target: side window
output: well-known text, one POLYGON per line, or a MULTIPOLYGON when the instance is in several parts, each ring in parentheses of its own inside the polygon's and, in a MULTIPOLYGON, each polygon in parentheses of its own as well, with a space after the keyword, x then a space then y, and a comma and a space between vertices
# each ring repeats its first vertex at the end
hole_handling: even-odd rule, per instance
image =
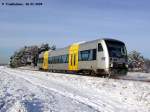
POLYGON ((55 57, 55 63, 59 62, 58 61, 58 59, 56 55, 55 57))
POLYGON ((98 43, 98 52, 104 51, 103 50, 101 43, 98 43))
POLYGON ((38 60, 38 63, 40 63, 40 57, 38 60))
POLYGON ((41 63, 41 58, 39 58, 38 61, 38 63, 41 63))
POLYGON ((54 57, 52 57, 52 65, 54 62, 54 57))
POLYGON ((63 63, 63 54, 62 56, 61 54, 59 63, 63 63))
POLYGON ((88 61, 90 57, 90 50, 84 50, 86 51, 81 51, 80 53, 81 57, 81 61, 88 61))
POLYGON ((42 59, 41 57, 40 62, 43 63, 43 58, 42 59))
POLYGON ((68 63, 68 54, 64 55, 57 56, 49 57, 49 63, 57 64, 58 63, 68 63))
POLYGON ((59 56, 59 63, 63 63, 63 56, 61 56, 63 55, 59 56))
POLYGON ((96 60, 96 54, 97 56, 96 49, 91 50, 93 51, 92 58, 92 60, 96 60))
POLYGON ((67 63, 67 58, 66 60, 67 56, 68 55, 62 55, 62 63, 67 63))
POLYGON ((49 57, 48 59, 48 63, 51 64, 52 60, 51 59, 53 58, 49 57))
POLYGON ((79 61, 85 61, 96 60, 97 53, 97 49, 89 49, 91 50, 79 51, 79 61))
POLYGON ((61 58, 61 63, 65 63, 65 55, 62 55, 61 58))
POLYGON ((54 65, 56 62, 56 56, 54 56, 54 65))
POLYGON ((69 55, 67 53, 66 58, 65 64, 66 63, 68 63, 69 59, 69 55))

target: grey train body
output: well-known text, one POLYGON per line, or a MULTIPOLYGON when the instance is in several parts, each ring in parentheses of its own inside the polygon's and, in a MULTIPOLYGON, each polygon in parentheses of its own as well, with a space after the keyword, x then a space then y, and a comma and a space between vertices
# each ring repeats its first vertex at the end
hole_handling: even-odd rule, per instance
MULTIPOLYGON (((64 71, 69 72, 67 71, 81 72, 93 74, 105 74, 114 76, 115 75, 126 75, 128 70, 128 68, 127 61, 128 63, 127 57, 127 53, 125 45, 122 41, 111 39, 103 38, 105 39, 99 39, 87 42, 84 42, 73 44, 65 48, 59 49, 55 51, 48 51, 48 70, 51 71, 64 71), (72 54, 73 50, 74 50, 78 51, 73 53, 75 54, 72 54), (71 57, 74 56, 74 58, 71 57), (75 63, 74 64, 74 65, 71 64, 75 63)), ((39 60, 40 60, 38 64, 39 68, 43 69, 44 59, 44 53, 43 53, 39 55, 39 60)))

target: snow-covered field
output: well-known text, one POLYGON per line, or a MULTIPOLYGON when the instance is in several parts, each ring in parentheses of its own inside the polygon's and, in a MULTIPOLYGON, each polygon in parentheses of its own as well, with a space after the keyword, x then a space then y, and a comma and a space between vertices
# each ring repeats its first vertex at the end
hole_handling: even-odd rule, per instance
POLYGON ((150 80, 150 74, 142 73, 130 73, 123 79, 136 79, 136 81, 128 80, 123 80, 95 77, 76 75, 70 74, 54 73, 35 71, 28 70, 22 69, 13 69, 2 66, 0 66, 0 112, 150 112, 150 82, 137 81, 141 79, 144 80, 150 80))

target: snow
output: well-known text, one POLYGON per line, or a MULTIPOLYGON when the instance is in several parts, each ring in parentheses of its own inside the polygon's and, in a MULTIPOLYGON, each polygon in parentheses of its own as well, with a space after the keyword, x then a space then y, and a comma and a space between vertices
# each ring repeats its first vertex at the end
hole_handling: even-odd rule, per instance
POLYGON ((146 73, 135 72, 131 72, 130 74, 129 72, 127 76, 121 76, 120 78, 125 80, 129 80, 140 81, 145 81, 150 82, 150 74, 146 73))
POLYGON ((95 77, 79 75, 70 74, 54 73, 37 71, 33 71, 21 68, 22 69, 13 69, 2 66, 0 66, 0 112, 59 112, 76 112, 74 111, 81 112, 117 112, 115 111, 124 112, 150 112, 150 83, 143 81, 149 79, 150 74, 146 73, 128 73, 127 77, 123 77, 123 79, 139 79, 135 81, 129 80, 123 80, 95 77), (142 81, 138 80, 142 79, 142 81))

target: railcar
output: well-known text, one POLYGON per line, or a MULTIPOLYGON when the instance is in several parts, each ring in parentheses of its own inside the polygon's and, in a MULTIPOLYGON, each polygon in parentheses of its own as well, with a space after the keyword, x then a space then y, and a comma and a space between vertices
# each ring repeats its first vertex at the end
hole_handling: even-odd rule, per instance
POLYGON ((44 52, 39 55, 38 65, 39 69, 47 70, 53 72, 68 72, 85 73, 93 75, 97 74, 106 75, 112 75, 110 76, 119 75, 126 75, 128 70, 128 68, 127 61, 128 63, 127 56, 127 52, 125 44, 121 41, 113 39, 109 39, 105 38, 103 39, 99 39, 91 41, 78 43, 75 43, 65 48, 59 49, 55 51, 50 51, 52 50, 46 51, 44 52))

